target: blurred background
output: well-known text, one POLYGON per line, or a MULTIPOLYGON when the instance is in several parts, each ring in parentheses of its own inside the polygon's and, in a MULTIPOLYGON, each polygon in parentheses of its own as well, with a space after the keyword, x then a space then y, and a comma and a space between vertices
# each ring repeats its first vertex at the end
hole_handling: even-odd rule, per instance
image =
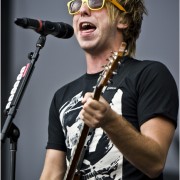
MULTIPOLYGON (((18 145, 16 165, 16 180, 35 180, 39 179, 43 166, 45 154, 45 147, 47 142, 48 114, 50 103, 54 93, 58 88, 80 76, 86 69, 84 53, 80 48, 74 36, 69 39, 59 39, 53 36, 49 35, 46 41, 45 47, 40 51, 40 55, 35 67, 35 69, 22 100, 16 115, 13 121, 20 130, 21 135, 18 141, 18 145)), ((68 14, 66 5, 67 1, 57 0, 50 1, 48 0, 17 0, 13 1, 7 0, 1 0, 1 90, 1 113, 5 109, 11 90, 22 67, 26 65, 29 61, 27 57, 28 53, 35 51, 36 45, 39 35, 35 31, 22 29, 14 24, 14 19, 23 17, 46 20, 57 22, 64 22, 70 24, 72 23, 72 17, 68 14)), ((179 1, 159 0, 153 1, 145 0, 149 15, 144 17, 141 35, 137 42, 137 51, 136 58, 141 59, 148 59, 161 61, 168 67, 174 77, 179 88, 179 1)), ((164 173, 164 180, 179 180, 179 124, 170 148, 164 173)), ((10 173, 10 162, 9 139, 6 139, 5 143, 1 144, 1 174, 2 180, 8 180, 10 173)), ((2 113, 2 123, 6 120, 2 113)))

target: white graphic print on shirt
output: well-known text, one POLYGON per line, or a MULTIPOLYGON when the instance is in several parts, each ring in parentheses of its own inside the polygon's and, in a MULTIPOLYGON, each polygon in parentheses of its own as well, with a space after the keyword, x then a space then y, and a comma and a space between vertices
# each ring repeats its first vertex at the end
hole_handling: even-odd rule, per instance
MULTIPOLYGON (((92 180, 96 179, 121 180, 122 178, 122 171, 123 155, 119 151, 113 144, 109 139, 106 134, 101 128, 97 128, 93 136, 92 141, 89 147, 87 155, 83 161, 82 170, 82 179, 87 179, 92 180)), ((82 107, 81 101, 82 99, 82 92, 81 92, 75 96, 69 101, 64 104, 59 111, 60 113, 60 119, 66 139, 66 145, 69 152, 69 157, 72 156, 79 138, 83 125, 83 121, 79 117, 79 112, 82 107)), ((122 114, 121 106, 122 90, 118 89, 113 98, 111 104, 112 109, 115 110, 118 114, 122 114)), ((67 162, 69 164, 68 159, 67 162)))

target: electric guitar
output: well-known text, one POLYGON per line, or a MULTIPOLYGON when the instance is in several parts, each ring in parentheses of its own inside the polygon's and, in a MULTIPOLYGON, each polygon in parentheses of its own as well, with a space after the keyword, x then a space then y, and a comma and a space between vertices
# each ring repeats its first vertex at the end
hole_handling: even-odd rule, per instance
MULTIPOLYGON (((80 170, 83 160, 86 150, 86 149, 89 145, 89 138, 91 135, 93 131, 93 128, 89 128, 85 123, 84 125, 81 134, 81 135, 77 144, 77 146, 73 156, 72 157, 70 162, 70 166, 67 169, 66 173, 64 177, 64 180, 78 180, 81 178, 81 174, 80 170)), ((116 70, 119 64, 121 64, 121 60, 124 54, 125 54, 126 44, 127 43, 123 42, 122 43, 118 52, 112 52, 111 56, 108 59, 108 64, 106 65, 97 82, 97 84, 94 91, 94 95, 93 99, 98 100, 99 100, 100 97, 104 87, 108 84, 109 81, 113 74, 115 74, 115 70, 116 70)))

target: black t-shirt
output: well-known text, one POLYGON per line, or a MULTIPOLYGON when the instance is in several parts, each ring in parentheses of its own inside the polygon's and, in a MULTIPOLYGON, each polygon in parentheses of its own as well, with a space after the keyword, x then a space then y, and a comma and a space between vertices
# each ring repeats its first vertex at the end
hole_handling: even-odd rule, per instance
MULTIPOLYGON (((177 124, 178 100, 178 94, 176 85, 174 80, 168 69, 161 63, 154 61, 140 61, 125 56, 124 60, 117 70, 117 74, 112 79, 112 83, 106 87, 106 89, 103 95, 105 99, 109 102, 112 108, 118 113, 124 116, 128 122, 129 122, 139 131, 142 124, 152 118, 160 115, 166 117, 172 121, 176 128, 177 124)), ((67 152, 67 165, 71 156, 72 156, 82 129, 83 123, 79 116, 79 113, 82 107, 81 101, 85 92, 92 92, 96 84, 99 74, 85 74, 79 78, 58 90, 55 94, 51 104, 49 116, 49 126, 48 130, 49 134, 47 149, 55 149, 65 151, 67 152)), ((123 155, 113 144, 106 134, 101 128, 97 128, 94 133, 88 151, 85 156, 82 166, 82 172, 83 174, 82 179, 93 179, 134 180, 146 180, 150 179, 137 169, 126 160, 123 155)), ((155 179, 161 180, 163 179, 162 175, 155 179)))

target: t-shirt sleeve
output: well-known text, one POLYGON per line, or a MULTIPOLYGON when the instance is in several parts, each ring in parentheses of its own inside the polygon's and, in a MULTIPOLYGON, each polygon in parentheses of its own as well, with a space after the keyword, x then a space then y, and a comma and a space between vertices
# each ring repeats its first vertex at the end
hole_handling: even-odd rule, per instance
POLYGON ((176 84, 174 79, 169 71, 166 67, 166 66, 161 63, 157 62, 156 62, 149 64, 142 72, 138 82, 137 87, 139 93, 139 97, 137 109, 138 114, 139 124, 141 125, 149 119, 158 116, 158 115, 163 116, 169 119, 174 123, 175 127, 177 126, 178 103, 178 93, 176 84))
POLYGON ((49 111, 49 117, 48 134, 48 142, 46 148, 47 149, 55 149, 57 150, 66 151, 66 148, 64 134, 62 128, 61 121, 60 123, 57 102, 58 101, 56 97, 57 92, 53 97, 49 111))

